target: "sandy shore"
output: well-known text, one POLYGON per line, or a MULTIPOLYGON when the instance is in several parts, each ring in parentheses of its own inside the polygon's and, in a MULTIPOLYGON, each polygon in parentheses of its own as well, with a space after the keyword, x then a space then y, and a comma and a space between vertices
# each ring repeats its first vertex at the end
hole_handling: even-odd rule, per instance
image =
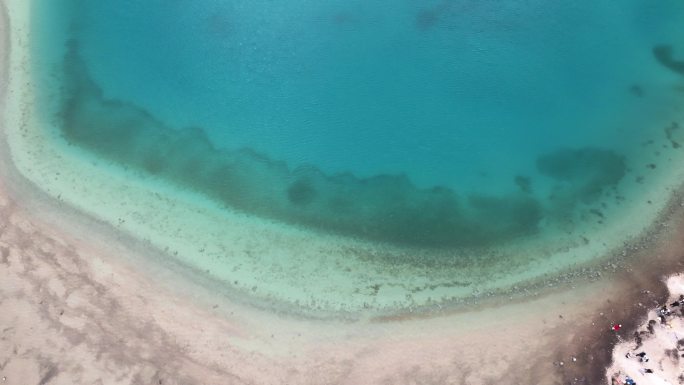
MULTIPOLYGON (((459 311, 411 314, 390 318, 361 317, 352 321, 304 318, 265 308, 255 308, 205 286, 188 284, 183 271, 161 264, 134 262, 154 259, 152 248, 114 231, 111 226, 83 215, 37 189, 14 168, 6 151, 0 154, 0 379, 2 384, 450 384, 601 384, 605 379, 605 367, 612 361, 612 346, 621 338, 626 339, 647 311, 666 300, 668 293, 660 277, 670 272, 683 270, 684 228, 678 219, 683 216, 679 199, 672 202, 660 227, 628 247, 632 264, 615 273, 542 295, 531 295, 523 301, 493 304, 459 311), (625 328, 615 334, 609 327, 619 321, 625 328)), ((0 53, 7 69, 8 40, 4 38, 0 53)), ((7 37, 7 19, 1 19, 0 36, 7 37)), ((0 90, 6 90, 6 75, 0 90)))

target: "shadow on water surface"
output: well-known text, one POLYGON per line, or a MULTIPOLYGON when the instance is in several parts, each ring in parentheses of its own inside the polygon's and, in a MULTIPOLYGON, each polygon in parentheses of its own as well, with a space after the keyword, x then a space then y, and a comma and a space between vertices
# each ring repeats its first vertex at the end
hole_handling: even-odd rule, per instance
POLYGON ((527 177, 511 181, 511 185, 522 184, 522 191, 505 195, 472 194, 464 197, 447 187, 418 188, 404 175, 380 175, 363 179, 348 173, 327 175, 314 166, 302 166, 294 168, 249 149, 231 151, 214 148, 201 128, 172 129, 143 109, 124 101, 107 99, 91 78, 85 65, 79 56, 77 43, 72 41, 64 62, 64 103, 60 114, 62 134, 67 141, 121 164, 158 176, 178 185, 201 192, 232 208, 281 221, 366 239, 420 247, 484 247, 535 234, 542 219, 557 203, 572 208, 579 204, 591 203, 607 188, 615 187, 626 174, 625 158, 611 150, 596 148, 562 149, 539 157, 536 164, 540 174, 558 183, 554 196, 563 196, 561 200, 546 200, 529 193, 532 180, 527 177))

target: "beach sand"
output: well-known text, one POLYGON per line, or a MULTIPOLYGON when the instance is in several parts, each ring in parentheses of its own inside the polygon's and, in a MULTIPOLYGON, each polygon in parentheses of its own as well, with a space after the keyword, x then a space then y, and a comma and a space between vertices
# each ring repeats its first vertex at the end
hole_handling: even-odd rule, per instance
MULTIPOLYGON (((8 152, 0 152, 0 382, 4 384, 453 384, 600 384, 606 380, 606 366, 612 362, 612 347, 620 338, 627 339, 649 310, 665 301, 668 295, 663 276, 683 270, 684 234, 681 199, 674 197, 653 230, 625 247, 629 257, 618 271, 599 272, 568 285, 508 301, 501 299, 466 308, 378 317, 372 313, 351 319, 335 318, 318 319, 251 305, 208 285, 195 285, 186 276, 193 273, 155 263, 154 250, 148 245, 120 233, 107 224, 89 217, 42 192, 15 169, 8 152), (622 323, 623 329, 617 333, 611 330, 613 323, 622 323)), ((0 54, 7 70, 8 39, 3 39, 0 54)), ((8 19, 0 23, 0 36, 8 37, 8 19)), ((7 90, 5 75, 0 92, 7 90)))

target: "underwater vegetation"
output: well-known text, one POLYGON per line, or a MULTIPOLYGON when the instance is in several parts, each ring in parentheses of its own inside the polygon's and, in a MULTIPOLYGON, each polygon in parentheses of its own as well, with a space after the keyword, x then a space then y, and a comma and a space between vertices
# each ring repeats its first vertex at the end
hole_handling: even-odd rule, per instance
POLYGON ((448 187, 418 188, 404 175, 378 175, 368 178, 359 178, 349 173, 326 175, 312 164, 293 168, 247 148, 235 151, 216 149, 201 128, 175 129, 158 120, 145 110, 125 101, 107 99, 88 74, 88 70, 79 56, 77 43, 72 42, 64 61, 64 103, 59 115, 62 135, 68 143, 82 147, 118 163, 164 179, 179 186, 200 192, 232 208, 253 214, 319 230, 377 241, 420 247, 485 247, 536 233, 540 222, 556 203, 566 207, 594 202, 605 190, 616 186, 626 175, 625 157, 611 150, 597 148, 561 149, 538 157, 536 165, 541 175, 558 183, 551 199, 536 197, 532 194, 533 179, 519 175, 510 185, 519 187, 518 192, 505 195, 471 194, 463 195, 448 187))
POLYGON ((565 184, 568 188, 559 193, 569 195, 568 199, 585 203, 590 203, 599 198, 601 193, 608 187, 616 185, 625 175, 627 167, 624 157, 612 151, 593 148, 584 148, 575 150, 561 149, 551 154, 543 155, 537 159, 537 168, 542 174, 565 184))
POLYGON ((684 60, 676 60, 674 56, 674 48, 670 45, 658 45, 653 48, 653 53, 655 57, 662 65, 679 74, 684 75, 684 60))

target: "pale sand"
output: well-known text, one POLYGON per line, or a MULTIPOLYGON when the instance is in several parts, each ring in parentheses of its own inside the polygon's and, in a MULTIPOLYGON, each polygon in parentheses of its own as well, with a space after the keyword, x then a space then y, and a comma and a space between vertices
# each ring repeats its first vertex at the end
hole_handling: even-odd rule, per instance
POLYGON ((661 235, 660 246, 634 252, 650 256, 649 270, 633 274, 629 269, 611 281, 585 282, 577 289, 560 291, 521 302, 469 311, 380 319, 369 317, 346 322, 300 318, 238 304, 234 299, 185 282, 178 272, 162 265, 131 264, 134 256, 152 252, 148 247, 111 231, 110 227, 83 216, 43 194, 20 176, 8 161, 8 154, 0 154, 0 381, 9 384, 487 384, 566 384, 587 375, 590 381, 603 377, 611 340, 610 323, 626 320, 630 312, 642 311, 619 300, 628 296, 650 306, 663 300, 666 291, 658 278, 665 268, 681 261, 684 239, 672 235, 684 234, 678 222, 666 222, 674 232, 661 235), (640 287, 649 287, 651 294, 640 293, 640 287))
POLYGON ((638 347, 635 338, 621 343, 615 347, 613 357, 614 362, 607 372, 607 382, 613 379, 621 385, 627 377, 631 378, 639 385, 651 385, 680 384, 684 383, 684 309, 680 307, 672 307, 668 306, 684 294, 684 275, 675 275, 667 279, 667 284, 670 294, 668 301, 664 303, 673 312, 671 316, 666 317, 666 323, 661 323, 655 309, 649 312, 645 320, 637 330, 642 339, 642 345, 638 347), (645 352, 649 358, 648 362, 642 362, 635 354, 645 352), (657 322, 653 327, 653 333, 648 332, 649 320, 657 322), (654 373, 645 373, 644 369, 651 369, 654 373))

